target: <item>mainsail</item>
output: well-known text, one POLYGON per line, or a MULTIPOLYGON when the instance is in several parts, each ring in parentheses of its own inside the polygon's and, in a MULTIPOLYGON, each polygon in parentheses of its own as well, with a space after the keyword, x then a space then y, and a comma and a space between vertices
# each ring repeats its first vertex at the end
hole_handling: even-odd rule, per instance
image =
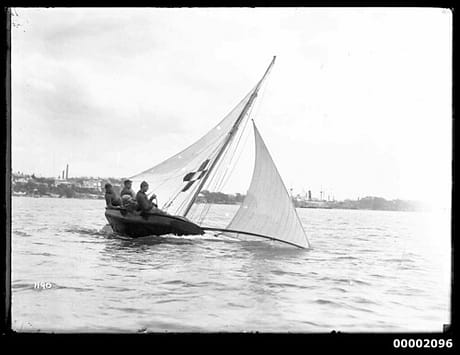
POLYGON ((210 131, 197 141, 179 153, 157 165, 141 173, 140 173, 129 178, 133 181, 135 186, 139 186, 140 182, 145 181, 149 182, 149 190, 155 193, 160 198, 159 207, 171 214, 178 215, 183 215, 196 193, 201 181, 205 176, 220 150, 235 122, 240 116, 243 110, 247 105, 255 90, 253 88, 235 108, 210 131))
POLYGON ((300 247, 309 248, 309 243, 302 225, 288 193, 267 148, 254 122, 253 121, 256 152, 254 170, 250 186, 243 202, 236 214, 226 229, 230 230, 239 231, 243 233, 256 235, 265 236, 271 239, 283 241, 300 247))

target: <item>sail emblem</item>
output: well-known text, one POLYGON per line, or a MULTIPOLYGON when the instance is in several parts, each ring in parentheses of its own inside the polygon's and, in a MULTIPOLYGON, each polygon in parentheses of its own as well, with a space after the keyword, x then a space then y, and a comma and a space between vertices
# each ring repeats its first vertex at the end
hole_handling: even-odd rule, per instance
POLYGON ((183 179, 184 182, 187 182, 186 186, 182 189, 182 193, 188 190, 194 183, 196 181, 200 179, 205 175, 208 170, 206 169, 205 169, 208 164, 210 160, 206 159, 200 166, 197 170, 198 171, 193 171, 186 174, 183 179))

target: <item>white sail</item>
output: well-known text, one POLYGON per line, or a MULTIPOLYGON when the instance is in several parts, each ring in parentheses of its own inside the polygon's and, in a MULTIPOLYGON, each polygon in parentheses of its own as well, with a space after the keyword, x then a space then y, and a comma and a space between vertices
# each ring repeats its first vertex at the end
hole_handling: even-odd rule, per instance
POLYGON ((309 242, 291 199, 263 140, 254 123, 255 146, 256 150, 254 171, 249 189, 243 202, 236 214, 226 229, 239 231, 261 236, 264 236, 305 248, 309 248, 309 242))
POLYGON ((204 177, 227 137, 235 122, 240 116, 250 99, 256 88, 254 88, 246 96, 225 118, 210 131, 200 139, 179 153, 151 168, 130 178, 133 182, 133 186, 137 187, 144 180, 149 183, 149 193, 153 192, 159 197, 159 201, 158 207, 172 214, 179 215, 183 215, 189 203, 193 198, 198 188, 200 180, 204 177))

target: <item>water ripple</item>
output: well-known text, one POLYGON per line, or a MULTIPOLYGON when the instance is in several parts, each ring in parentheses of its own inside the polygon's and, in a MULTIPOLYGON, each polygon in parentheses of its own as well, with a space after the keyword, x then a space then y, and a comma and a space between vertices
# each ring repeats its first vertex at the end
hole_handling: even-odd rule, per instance
MULTIPOLYGON (((104 215, 104 201, 69 199, 43 199, 13 198, 12 268, 13 322, 19 329, 31 330, 128 332, 197 331, 236 331, 247 330, 279 332, 291 331, 310 332, 337 330, 343 331, 438 330, 440 324, 449 323, 450 287, 450 237, 444 239, 438 228, 422 228, 430 218, 423 214, 391 213, 372 211, 323 210, 299 209, 297 214, 306 228, 313 249, 305 250, 259 240, 248 241, 222 238, 213 235, 148 237, 133 239, 117 235, 107 225, 104 215), (52 288, 38 291, 33 288, 36 281, 51 282, 52 288), (437 235, 429 234, 432 229, 437 235)), ((214 225, 225 226, 239 206, 215 206, 209 216, 214 225)))

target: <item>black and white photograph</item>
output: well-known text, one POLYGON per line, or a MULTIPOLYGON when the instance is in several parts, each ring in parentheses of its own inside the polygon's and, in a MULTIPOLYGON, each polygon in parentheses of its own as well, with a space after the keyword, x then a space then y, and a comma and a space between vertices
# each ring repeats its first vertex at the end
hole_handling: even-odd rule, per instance
MULTIPOLYGON (((153 7, 63 8, 16 8, 9 8, 11 23, 11 167, 9 175, 11 207, 11 330, 17 333, 332 333, 441 333, 451 325, 452 247, 451 227, 453 135, 452 80, 453 13, 450 9, 414 7, 233 7, 159 8, 153 7)), ((437 347, 453 347, 446 338, 437 347)))

